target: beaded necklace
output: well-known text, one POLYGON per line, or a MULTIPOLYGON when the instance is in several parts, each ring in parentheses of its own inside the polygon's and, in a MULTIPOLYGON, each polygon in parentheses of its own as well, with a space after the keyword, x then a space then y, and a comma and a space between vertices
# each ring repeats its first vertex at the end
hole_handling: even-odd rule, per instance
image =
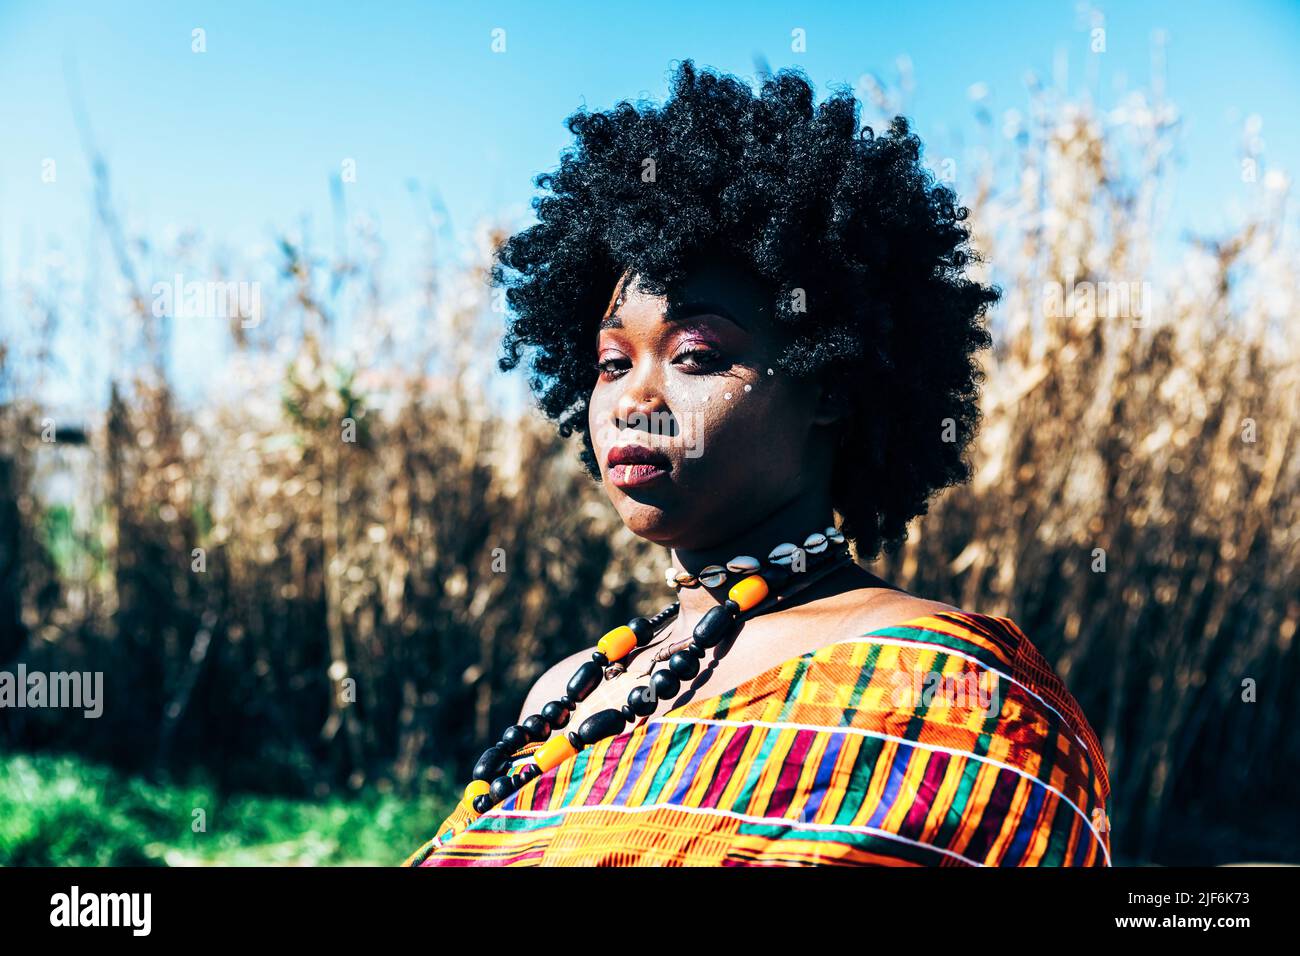
POLYGON ((668 660, 668 667, 649 674, 648 683, 632 689, 623 708, 602 710, 588 717, 576 730, 550 737, 552 730, 565 728, 576 705, 589 697, 602 680, 612 678, 623 669, 622 661, 635 650, 646 647, 677 614, 681 605, 675 601, 651 617, 637 617, 603 635, 590 660, 581 665, 568 682, 565 695, 544 705, 539 712, 506 729, 498 742, 484 752, 474 767, 473 779, 464 791, 463 801, 474 816, 484 814, 533 779, 576 755, 585 747, 623 732, 628 723, 653 714, 662 700, 674 700, 683 685, 699 674, 702 657, 736 630, 738 624, 782 605, 794 594, 850 561, 844 535, 834 526, 807 536, 802 547, 786 542, 771 550, 765 562, 740 554, 725 565, 710 565, 695 575, 669 568, 665 577, 671 587, 720 586, 732 575, 744 575, 729 589, 727 600, 704 613, 688 639, 660 650, 652 660, 668 660), (506 771, 518 751, 531 742, 546 740, 532 755, 532 760, 512 774, 506 771))

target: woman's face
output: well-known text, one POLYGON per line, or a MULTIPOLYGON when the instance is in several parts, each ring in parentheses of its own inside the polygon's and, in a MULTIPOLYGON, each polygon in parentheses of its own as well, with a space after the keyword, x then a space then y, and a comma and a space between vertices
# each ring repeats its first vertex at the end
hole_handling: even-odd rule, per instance
POLYGON ((594 344, 599 376, 589 400, 589 429, 606 491, 625 524, 639 536, 671 548, 701 550, 727 541, 818 484, 830 481, 826 469, 814 467, 811 442, 827 440, 818 411, 820 392, 815 383, 795 381, 774 370, 781 346, 770 302, 757 283, 719 261, 702 262, 669 297, 645 294, 631 278, 616 288, 594 344))

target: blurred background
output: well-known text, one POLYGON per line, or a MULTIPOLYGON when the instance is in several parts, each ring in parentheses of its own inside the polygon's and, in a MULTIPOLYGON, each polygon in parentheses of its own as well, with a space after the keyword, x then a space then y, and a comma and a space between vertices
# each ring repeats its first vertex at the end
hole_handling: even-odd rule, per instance
POLYGON ((503 316, 484 279, 493 243, 530 221, 531 177, 556 166, 572 110, 665 95, 671 62, 682 57, 749 78, 800 66, 818 87, 851 86, 872 126, 907 114, 927 144, 926 162, 969 206, 984 277, 1001 285, 972 484, 941 495, 901 548, 870 568, 918 594, 1016 620, 1063 676, 1103 740, 1110 769, 1113 856, 1121 864, 1300 862, 1300 738, 1284 722, 1300 705, 1300 499, 1297 232, 1293 184, 1300 158, 1300 7, 1288 2, 1099 4, 711 5, 672 2, 615 13, 602 4, 338 5, 7 3, 0 12, 0 670, 102 672, 104 711, 0 707, 0 864, 400 863, 442 821, 489 736, 513 719, 540 671, 626 617, 662 605, 664 553, 627 533, 568 445, 530 408, 522 379, 495 370, 503 316))

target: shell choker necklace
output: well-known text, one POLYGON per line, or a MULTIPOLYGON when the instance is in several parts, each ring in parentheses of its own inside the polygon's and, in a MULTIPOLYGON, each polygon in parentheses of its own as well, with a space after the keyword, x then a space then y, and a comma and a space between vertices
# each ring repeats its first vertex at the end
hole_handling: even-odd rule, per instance
POLYGON ((704 654, 732 634, 742 622, 785 605, 794 594, 851 561, 843 534, 833 526, 807 536, 802 545, 780 543, 764 560, 741 554, 722 565, 709 565, 695 574, 668 567, 665 581, 676 590, 685 587, 720 587, 734 576, 726 601, 706 612, 695 626, 691 637, 660 649, 653 658, 656 663, 667 660, 667 666, 648 675, 647 682, 632 689, 623 708, 598 711, 569 733, 552 735, 553 730, 565 728, 575 707, 589 696, 602 681, 624 671, 626 658, 636 649, 645 648, 676 616, 681 605, 675 601, 651 617, 637 617, 603 635, 591 657, 569 679, 565 694, 543 706, 539 712, 506 729, 499 741, 482 754, 475 766, 471 783, 465 788, 463 800, 474 816, 484 814, 530 781, 576 755, 582 748, 623 732, 630 722, 653 714, 661 701, 675 699, 684 685, 698 675, 704 654), (508 769, 521 748, 536 741, 547 741, 532 754, 532 760, 512 772, 508 769))

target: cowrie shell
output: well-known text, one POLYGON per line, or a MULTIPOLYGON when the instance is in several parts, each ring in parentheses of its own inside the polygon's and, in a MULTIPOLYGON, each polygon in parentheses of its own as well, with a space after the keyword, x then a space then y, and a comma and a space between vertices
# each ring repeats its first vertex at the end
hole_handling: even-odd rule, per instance
POLYGON ((710 565, 701 570, 698 577, 700 584, 710 588, 720 586, 726 579, 727 573, 727 569, 718 565, 710 565))
POLYGON ((798 550, 797 546, 792 543, 787 542, 779 545, 769 553, 768 560, 772 563, 779 566, 789 565, 793 558, 794 553, 798 550))

